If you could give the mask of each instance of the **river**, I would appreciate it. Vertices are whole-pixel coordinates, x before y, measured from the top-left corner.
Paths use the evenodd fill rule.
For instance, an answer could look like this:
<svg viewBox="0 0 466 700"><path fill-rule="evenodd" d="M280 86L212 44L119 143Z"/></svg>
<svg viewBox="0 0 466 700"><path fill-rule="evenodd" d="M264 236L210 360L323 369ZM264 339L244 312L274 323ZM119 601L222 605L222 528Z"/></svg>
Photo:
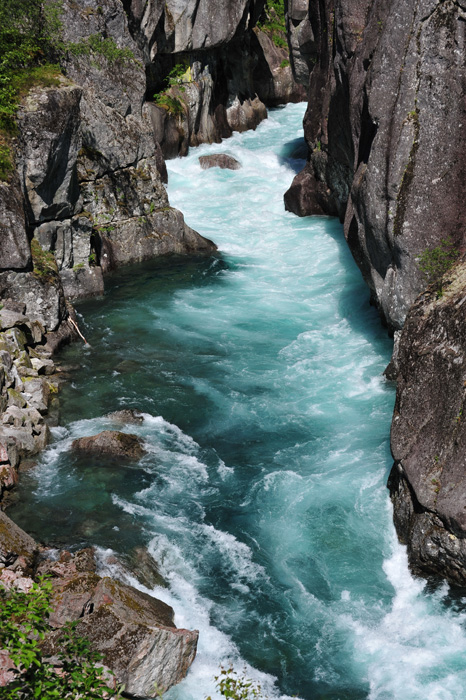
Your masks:
<svg viewBox="0 0 466 700"><path fill-rule="evenodd" d="M461 602L450 596L448 586L429 587L409 574L405 549L396 540L386 482L391 465L389 431L395 390L381 375L390 358L391 343L369 303L369 294L347 248L339 221L326 217L298 218L284 211L282 196L302 162L298 160L304 104L274 110L255 132L237 134L220 144L193 149L188 157L168 162L170 202L182 210L191 226L218 244L218 256L188 261L176 258L124 269L109 279L105 298L77 304L81 326L91 346L74 345L62 352L62 361L75 366L72 382L63 388L61 425L36 469L23 475L12 517L38 537L66 546L98 545L104 568L110 551L125 555L144 545L158 562L169 587L152 591L175 608L177 626L200 629L199 654L186 680L168 693L167 700L201 700L214 693L219 664L232 663L243 674L258 681L269 698L297 695L307 700L459 700L466 689L466 618ZM149 453L135 466L117 466L80 458L70 452L71 439L110 427L104 414L126 406L144 411L144 424L126 428L143 436ZM218 152L230 153L241 162L241 170L200 169L198 156Z"/></svg>

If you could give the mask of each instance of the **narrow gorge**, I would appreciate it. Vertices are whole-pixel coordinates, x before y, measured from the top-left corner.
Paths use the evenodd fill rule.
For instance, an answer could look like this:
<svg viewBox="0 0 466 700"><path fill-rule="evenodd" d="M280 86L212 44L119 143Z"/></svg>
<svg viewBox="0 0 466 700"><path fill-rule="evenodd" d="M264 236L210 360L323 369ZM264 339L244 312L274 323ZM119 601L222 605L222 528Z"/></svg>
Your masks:
<svg viewBox="0 0 466 700"><path fill-rule="evenodd" d="M12 521L0 510L0 582L27 591L32 578L46 573L53 581L51 656L63 625L73 618L131 697L167 696L187 700L221 697L214 677L231 664L261 686L261 697L344 698L457 699L466 685L464 440L465 345L462 186L465 4L451 0L285 1L286 28L276 2L246 0L231 3L119 0L62 1L59 7L57 64L20 95L16 130L0 135L0 411L0 490ZM424 253L448 247L456 263L429 287L420 262ZM0 650L0 685L9 681L5 658Z"/></svg>

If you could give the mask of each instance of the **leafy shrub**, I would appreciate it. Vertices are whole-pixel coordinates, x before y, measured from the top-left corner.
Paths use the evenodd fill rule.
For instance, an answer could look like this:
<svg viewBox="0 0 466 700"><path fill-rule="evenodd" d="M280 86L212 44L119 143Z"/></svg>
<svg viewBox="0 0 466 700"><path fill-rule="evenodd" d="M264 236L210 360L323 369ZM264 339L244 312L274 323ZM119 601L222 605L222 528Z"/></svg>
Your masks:
<svg viewBox="0 0 466 700"><path fill-rule="evenodd" d="M183 106L181 101L165 92L158 94L154 96L156 105L163 108L171 114L175 116L180 116L183 112Z"/></svg>
<svg viewBox="0 0 466 700"><path fill-rule="evenodd" d="M286 30L284 4L284 0L266 0L264 10L258 24L259 29L270 35L271 38L277 47L282 48L287 48Z"/></svg>
<svg viewBox="0 0 466 700"><path fill-rule="evenodd" d="M42 248L37 239L33 238L31 242L31 251L33 263L33 272L35 276L44 281L53 282L57 280L58 270L56 260L53 253Z"/></svg>
<svg viewBox="0 0 466 700"><path fill-rule="evenodd" d="M115 689L110 687L102 678L103 667L95 665L101 663L102 657L89 649L89 642L77 635L73 624L66 626L60 639L60 647L57 657L57 661L53 666L43 655L41 646L46 635L50 630L48 619L51 610L50 603L52 588L50 581L44 579L34 584L29 594L15 589L8 591L0 586L0 648L6 650L15 667L11 669L14 675L13 680L5 687L1 689L3 700L79 700L99 700L104 698L117 697Z"/></svg>
<svg viewBox="0 0 466 700"><path fill-rule="evenodd" d="M448 237L441 240L439 245L435 247L426 249L419 257L418 262L419 268L425 280L428 285L433 285L438 297L441 297L443 293L443 277L452 267L457 260L459 255L459 251L454 245L450 237Z"/></svg>
<svg viewBox="0 0 466 700"><path fill-rule="evenodd" d="M215 677L217 689L223 697L233 700L258 700L262 697L261 692L261 686L257 683L238 674L233 667L225 668L221 666L220 674ZM210 696L207 700L211 700Z"/></svg>
<svg viewBox="0 0 466 700"><path fill-rule="evenodd" d="M183 112L183 103L172 90L174 88L181 93L185 91L184 83L192 83L192 78L191 67L186 62L182 62L175 65L168 74L164 81L166 86L165 89L154 95L154 100L156 104L175 116L180 116Z"/></svg>
<svg viewBox="0 0 466 700"><path fill-rule="evenodd" d="M129 48L124 48L120 49L112 37L105 38L99 34L94 34L75 43L69 43L64 46L65 50L73 55L78 56L82 55L89 56L93 54L104 57L109 63L123 63L136 60L134 54Z"/></svg>

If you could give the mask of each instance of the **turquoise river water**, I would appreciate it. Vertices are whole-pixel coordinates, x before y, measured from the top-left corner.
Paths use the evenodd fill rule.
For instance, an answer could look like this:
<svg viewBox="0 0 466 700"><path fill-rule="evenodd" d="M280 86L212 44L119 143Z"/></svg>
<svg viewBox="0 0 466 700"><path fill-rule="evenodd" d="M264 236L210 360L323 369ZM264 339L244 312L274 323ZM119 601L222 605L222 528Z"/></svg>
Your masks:
<svg viewBox="0 0 466 700"><path fill-rule="evenodd" d="M13 516L37 536L60 545L98 545L103 569L113 570L109 552L128 557L135 547L148 547L170 587L150 591L175 607L177 626L200 629L199 654L186 680L168 693L168 700L199 700L216 695L214 678L222 662L259 681L269 699L296 695L307 700L458 700L466 695L466 643L464 601L452 597L447 586L429 587L409 574L405 549L396 541L386 483L391 464L388 438L395 389L382 378L392 345L368 301L368 292L345 244L339 221L323 217L300 219L284 211L282 196L302 162L292 158L301 141L304 104L274 110L256 131L234 136L221 144L193 149L188 157L169 162L169 193L172 204L183 210L190 225L219 244L218 256L191 261L174 259L125 269L110 279L105 299L78 304L79 319L90 346L75 345L63 351L62 360L75 366L72 382L62 390L62 422L37 468L23 477ZM70 453L71 439L110 427L106 413L121 407L139 408L145 415L144 424L125 428L144 437L148 453L139 463L125 466L78 458ZM214 152L229 152L242 163L242 170L201 170L197 156Z"/></svg>

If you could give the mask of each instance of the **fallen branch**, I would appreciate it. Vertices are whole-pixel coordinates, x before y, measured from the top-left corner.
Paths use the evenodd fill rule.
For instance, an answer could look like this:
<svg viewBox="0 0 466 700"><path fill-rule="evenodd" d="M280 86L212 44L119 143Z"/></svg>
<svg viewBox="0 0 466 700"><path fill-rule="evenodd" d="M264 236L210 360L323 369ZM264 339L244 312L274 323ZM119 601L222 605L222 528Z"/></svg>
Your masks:
<svg viewBox="0 0 466 700"><path fill-rule="evenodd" d="M89 344L79 329L79 328L77 324L72 318L68 317L68 320L73 327L84 342L86 345L90 345Z"/></svg>

